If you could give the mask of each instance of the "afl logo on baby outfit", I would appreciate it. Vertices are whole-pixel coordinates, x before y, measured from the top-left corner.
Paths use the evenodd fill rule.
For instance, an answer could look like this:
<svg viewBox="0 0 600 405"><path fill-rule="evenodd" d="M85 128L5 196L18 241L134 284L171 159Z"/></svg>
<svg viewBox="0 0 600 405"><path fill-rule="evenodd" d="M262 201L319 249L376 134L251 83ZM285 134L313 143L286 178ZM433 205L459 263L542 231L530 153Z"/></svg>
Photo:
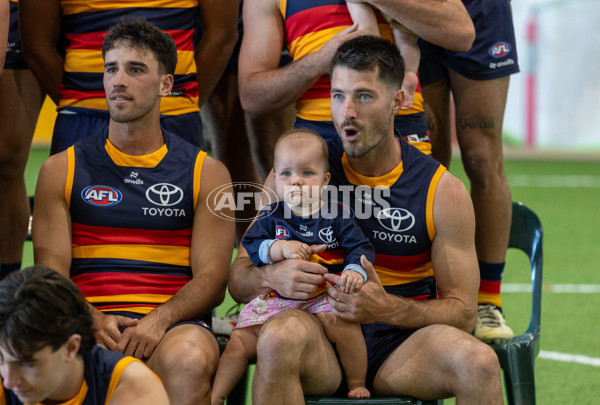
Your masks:
<svg viewBox="0 0 600 405"><path fill-rule="evenodd" d="M283 226L276 226L275 229L275 235L276 239L289 239L291 236L290 232Z"/></svg>
<svg viewBox="0 0 600 405"><path fill-rule="evenodd" d="M503 41L495 44L491 47L489 49L489 53L492 57L497 58L502 58L508 55L511 51L511 47L509 43Z"/></svg>
<svg viewBox="0 0 600 405"><path fill-rule="evenodd" d="M92 205L99 206L111 206L119 203L122 199L122 195L120 191L110 186L95 185L93 186L89 186L84 189L81 194L84 201Z"/></svg>
<svg viewBox="0 0 600 405"><path fill-rule="evenodd" d="M182 189L172 184L168 183L158 183L148 188L146 192L146 197L148 201L155 205L166 207L175 205L182 201L184 194Z"/></svg>

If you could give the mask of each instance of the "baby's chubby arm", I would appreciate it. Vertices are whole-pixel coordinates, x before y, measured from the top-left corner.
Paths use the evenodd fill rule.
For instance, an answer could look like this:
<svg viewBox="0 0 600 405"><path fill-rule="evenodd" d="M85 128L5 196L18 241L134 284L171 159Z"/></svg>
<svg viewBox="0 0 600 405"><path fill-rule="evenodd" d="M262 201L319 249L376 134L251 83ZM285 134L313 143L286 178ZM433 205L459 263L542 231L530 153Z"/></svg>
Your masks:
<svg viewBox="0 0 600 405"><path fill-rule="evenodd" d="M287 259L293 259L308 260L313 253L317 253L325 249L327 245L313 245L311 246L303 242L292 240L264 240L260 247L260 256L263 263L268 264L278 262Z"/></svg>

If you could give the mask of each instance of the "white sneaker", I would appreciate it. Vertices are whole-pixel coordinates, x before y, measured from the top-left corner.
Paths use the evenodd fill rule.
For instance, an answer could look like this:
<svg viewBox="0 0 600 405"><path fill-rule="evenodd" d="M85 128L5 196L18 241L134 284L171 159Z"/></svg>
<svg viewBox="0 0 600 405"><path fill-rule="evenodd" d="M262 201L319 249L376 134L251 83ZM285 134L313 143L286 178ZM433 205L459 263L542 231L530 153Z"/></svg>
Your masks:
<svg viewBox="0 0 600 405"><path fill-rule="evenodd" d="M475 337L484 342L491 344L500 344L505 343L513 338L514 334L511 328L507 325L504 317L499 308L492 304L478 304L478 310L476 324L474 330Z"/></svg>
<svg viewBox="0 0 600 405"><path fill-rule="evenodd" d="M212 330L215 335L221 335L230 336L234 328L237 324L239 317L239 313L242 307L241 304L238 304L229 309L225 317L213 317L212 322Z"/></svg>

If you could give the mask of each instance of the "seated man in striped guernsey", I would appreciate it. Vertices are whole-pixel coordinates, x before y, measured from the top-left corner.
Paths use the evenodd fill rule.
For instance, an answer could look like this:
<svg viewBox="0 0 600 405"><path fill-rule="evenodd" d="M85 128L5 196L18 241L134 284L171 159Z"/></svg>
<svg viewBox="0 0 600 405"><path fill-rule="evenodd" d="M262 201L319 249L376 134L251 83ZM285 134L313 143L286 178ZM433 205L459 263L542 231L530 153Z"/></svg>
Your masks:
<svg viewBox="0 0 600 405"><path fill-rule="evenodd" d="M0 405L14 405L46 403L76 405L114 405L118 404L139 405L167 405L169 401L164 388L157 377L139 360L106 350L95 344L93 320L87 302L79 290L72 282L50 269L42 266L32 266L12 274L0 284L0 373L4 389L0 391Z"/></svg>
<svg viewBox="0 0 600 405"><path fill-rule="evenodd" d="M90 136L64 151L49 158L41 168L36 191L36 211L34 221L34 254L36 263L45 265L72 279L79 287L91 305L99 343L107 348L142 359L164 382L171 404L202 404L210 402L210 382L217 366L219 355L218 344L209 327L202 321L224 298L234 239L233 212L224 212L222 216L214 215L207 205L209 195L215 188L229 193L230 176L223 164L160 126L160 101L171 92L177 55L174 41L170 36L145 20L140 18L122 21L111 29L105 39L102 53L105 61L104 84L110 116L109 126L96 136Z"/></svg>

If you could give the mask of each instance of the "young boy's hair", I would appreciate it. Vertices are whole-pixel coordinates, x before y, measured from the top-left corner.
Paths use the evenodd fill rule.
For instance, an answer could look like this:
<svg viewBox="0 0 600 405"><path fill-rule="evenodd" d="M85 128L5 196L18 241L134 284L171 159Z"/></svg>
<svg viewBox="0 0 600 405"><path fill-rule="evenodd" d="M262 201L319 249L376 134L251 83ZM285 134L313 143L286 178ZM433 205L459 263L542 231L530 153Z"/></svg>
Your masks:
<svg viewBox="0 0 600 405"><path fill-rule="evenodd" d="M105 58L106 53L118 45L123 44L146 51L151 51L156 58L159 64L159 72L162 74L174 74L177 61L177 51L175 43L172 37L142 17L123 17L120 22L110 28L105 38L102 50L102 56Z"/></svg>
<svg viewBox="0 0 600 405"><path fill-rule="evenodd" d="M54 352L63 345L72 334L81 334L81 344L78 354L84 355L91 351L96 342L93 320L88 303L77 286L73 282L47 267L39 266L32 266L25 269L14 272L0 283L0 346L14 357L23 361L31 361L35 353L49 345Z"/></svg>
<svg viewBox="0 0 600 405"><path fill-rule="evenodd" d="M274 148L274 153L276 157L277 150L281 142L286 138L293 137L297 139L299 144L309 139L314 139L320 144L321 148L322 154L321 158L324 163L325 167L325 172L329 172L329 163L328 159L329 155L327 145L321 135L314 131L306 128L295 128L287 131L282 134L277 141Z"/></svg>
<svg viewBox="0 0 600 405"><path fill-rule="evenodd" d="M405 64L403 59L396 45L386 39L370 35L364 35L352 39L345 42L339 46L331 61L329 71L331 75L335 67L340 66L361 72L366 71L378 71L379 77L383 82L392 86L396 89L400 89L404 80Z"/></svg>

